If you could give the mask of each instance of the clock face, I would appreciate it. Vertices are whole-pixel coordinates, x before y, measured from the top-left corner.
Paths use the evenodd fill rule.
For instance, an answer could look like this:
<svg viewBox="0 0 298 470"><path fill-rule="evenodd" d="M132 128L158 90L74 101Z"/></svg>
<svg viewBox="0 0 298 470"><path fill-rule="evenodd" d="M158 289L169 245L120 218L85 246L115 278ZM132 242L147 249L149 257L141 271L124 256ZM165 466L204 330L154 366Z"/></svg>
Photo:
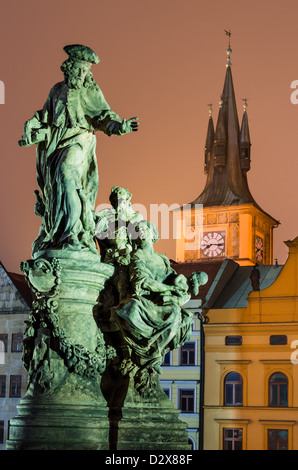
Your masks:
<svg viewBox="0 0 298 470"><path fill-rule="evenodd" d="M209 257L215 257L220 255L224 249L225 243L224 239L221 233L217 232L210 232L206 234L205 234L201 241L201 248L204 254L205 255Z"/></svg>
<svg viewBox="0 0 298 470"><path fill-rule="evenodd" d="M256 260L258 262L263 262L263 240L260 236L256 236L255 244L255 248Z"/></svg>

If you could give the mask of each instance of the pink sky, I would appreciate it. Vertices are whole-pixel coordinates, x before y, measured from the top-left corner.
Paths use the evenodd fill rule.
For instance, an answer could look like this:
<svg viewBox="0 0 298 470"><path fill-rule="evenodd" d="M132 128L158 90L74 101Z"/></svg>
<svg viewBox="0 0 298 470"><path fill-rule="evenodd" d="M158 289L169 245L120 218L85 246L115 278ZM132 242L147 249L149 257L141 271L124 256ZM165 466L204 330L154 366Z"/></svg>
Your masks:
<svg viewBox="0 0 298 470"><path fill-rule="evenodd" d="M198 0L116 0L112 2L67 0L46 2L34 0L14 0L1 6L0 79L5 84L5 104L0 104L1 180L0 184L1 202L0 259L8 271L18 271L19 262L31 257L31 244L37 235L40 222L34 211L36 182L35 163L35 148L20 148L17 143L22 134L24 122L42 107L51 87L63 78L59 67L66 57L62 46L80 42L93 48L102 60L92 68L93 74L112 109L122 117L140 116L140 132L119 138L98 134L97 148L100 182L97 204L108 202L111 187L115 185L127 187L133 194L133 201L149 208L150 204L186 204L197 197L206 183L203 171L204 148L208 119L208 103L213 103L215 120L225 75L227 39L223 30L231 28L232 70L240 121L242 117L242 98L248 98L248 113L252 146L251 154L252 162L248 178L252 195L263 209L282 223L275 231L274 257L284 264L288 252L283 242L298 235L297 213L298 135L298 106L291 103L291 82L298 79L298 4L296 0L273 1L211 0L207 2ZM156 249L171 257L175 257L174 242L165 240L158 243Z"/></svg>

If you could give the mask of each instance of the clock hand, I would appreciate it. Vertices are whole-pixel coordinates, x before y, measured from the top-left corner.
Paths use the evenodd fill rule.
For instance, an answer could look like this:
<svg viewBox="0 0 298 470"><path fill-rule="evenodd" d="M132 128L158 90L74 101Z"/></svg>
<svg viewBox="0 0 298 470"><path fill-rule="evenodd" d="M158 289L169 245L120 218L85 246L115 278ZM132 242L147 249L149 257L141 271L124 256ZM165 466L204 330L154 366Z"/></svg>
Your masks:
<svg viewBox="0 0 298 470"><path fill-rule="evenodd" d="M212 243L206 246L208 247L205 248L211 248L209 247L214 246L223 247L223 243Z"/></svg>

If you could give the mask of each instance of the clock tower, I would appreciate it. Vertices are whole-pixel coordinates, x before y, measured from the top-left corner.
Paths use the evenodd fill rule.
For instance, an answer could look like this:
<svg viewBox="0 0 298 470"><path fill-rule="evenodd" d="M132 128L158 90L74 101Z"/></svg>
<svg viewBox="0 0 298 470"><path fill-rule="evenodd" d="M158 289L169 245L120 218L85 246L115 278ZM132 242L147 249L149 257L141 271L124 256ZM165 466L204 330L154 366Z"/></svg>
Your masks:
<svg viewBox="0 0 298 470"><path fill-rule="evenodd" d="M273 264L273 230L280 223L263 210L256 202L251 194L247 179L247 173L250 169L250 158L251 146L247 110L247 102L245 98L241 127L239 123L232 77L230 56L231 52L230 44L227 50L228 58L224 85L219 105L219 110L216 125L214 127L212 106L209 104L209 118L205 148L204 171L206 175L206 186L197 198L174 213L176 217L176 260L180 262L209 260L232 259L241 265Z"/></svg>

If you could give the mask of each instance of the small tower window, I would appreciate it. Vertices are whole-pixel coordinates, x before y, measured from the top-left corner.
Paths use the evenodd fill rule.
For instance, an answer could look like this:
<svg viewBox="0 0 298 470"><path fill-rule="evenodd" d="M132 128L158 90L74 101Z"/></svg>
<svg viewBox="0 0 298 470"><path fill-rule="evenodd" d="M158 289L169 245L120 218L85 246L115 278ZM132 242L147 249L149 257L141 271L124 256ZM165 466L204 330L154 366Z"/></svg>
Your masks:
<svg viewBox="0 0 298 470"><path fill-rule="evenodd" d="M225 340L225 344L228 346L242 345L242 336L226 336Z"/></svg>
<svg viewBox="0 0 298 470"><path fill-rule="evenodd" d="M271 335L270 338L270 345L286 345L287 343L287 336L285 335Z"/></svg>

